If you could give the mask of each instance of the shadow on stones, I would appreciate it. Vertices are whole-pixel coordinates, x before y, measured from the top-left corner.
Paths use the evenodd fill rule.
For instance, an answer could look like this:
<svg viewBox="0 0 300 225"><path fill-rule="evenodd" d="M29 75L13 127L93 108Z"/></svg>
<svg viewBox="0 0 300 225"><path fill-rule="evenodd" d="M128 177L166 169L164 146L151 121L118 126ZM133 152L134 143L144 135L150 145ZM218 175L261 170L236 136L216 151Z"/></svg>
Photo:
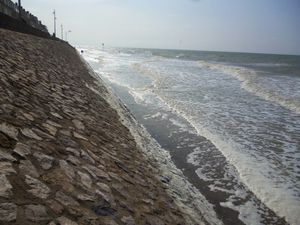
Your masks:
<svg viewBox="0 0 300 225"><path fill-rule="evenodd" d="M103 200L101 202L96 205L92 207L92 210L98 215L103 216L107 216L112 215L117 211L113 209L107 201Z"/></svg>
<svg viewBox="0 0 300 225"><path fill-rule="evenodd" d="M1 132L0 133L0 147L8 149L12 149L16 144L16 141L5 134Z"/></svg>

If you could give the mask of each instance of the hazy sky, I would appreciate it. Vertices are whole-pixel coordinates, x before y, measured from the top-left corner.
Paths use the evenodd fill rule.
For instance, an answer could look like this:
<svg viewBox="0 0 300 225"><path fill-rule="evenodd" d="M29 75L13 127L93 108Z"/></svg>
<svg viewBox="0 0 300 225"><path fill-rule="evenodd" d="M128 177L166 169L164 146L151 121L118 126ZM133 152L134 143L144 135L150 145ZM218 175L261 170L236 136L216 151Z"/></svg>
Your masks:
<svg viewBox="0 0 300 225"><path fill-rule="evenodd" d="M75 45L95 45L100 46L102 42L107 46L184 49L224 51L253 52L300 54L300 0L22 0L23 7L39 17L48 28L49 32L53 33L53 9L56 9L57 17L57 36L61 37L60 24L64 24L64 29L72 31L68 36L71 43Z"/></svg>

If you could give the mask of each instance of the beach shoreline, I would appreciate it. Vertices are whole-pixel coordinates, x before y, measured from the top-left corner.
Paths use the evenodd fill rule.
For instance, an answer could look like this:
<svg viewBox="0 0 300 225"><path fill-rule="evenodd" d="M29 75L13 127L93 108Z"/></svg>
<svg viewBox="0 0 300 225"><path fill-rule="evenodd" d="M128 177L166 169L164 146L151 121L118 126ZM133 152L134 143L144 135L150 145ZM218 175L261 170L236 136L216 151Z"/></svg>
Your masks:
<svg viewBox="0 0 300 225"><path fill-rule="evenodd" d="M269 108L276 107L276 113L286 110L269 102L244 90L240 81L226 71L221 73L216 67L225 67L231 72L231 63L218 63L214 64L214 68L206 67L207 62L199 64L193 55L204 58L215 57L223 53L208 53L198 52L191 56L190 52L182 51L181 54L193 60L177 59L178 51L174 50L145 50L126 48L110 48L106 49L78 47L84 51L82 55L90 64L107 85L111 87L126 105L138 122L143 125L160 146L168 151L173 161L193 185L197 187L212 205L218 216L226 224L236 224L240 223L251 224L297 224L297 219L292 211L297 208L297 202L291 198L277 205L273 205L277 200L282 198L285 194L290 196L291 192L281 189L281 195L277 190L274 194L261 195L262 191L268 191L268 185L273 188L272 184L277 182L277 178L271 179L264 173L269 170L271 175L277 171L271 171L272 165L265 167L270 162L266 159L258 162L249 157L248 153L261 155L266 154L265 151L259 151L260 147L254 140L260 140L261 133L254 134L259 128L252 121L266 121L261 124L268 134L272 127L267 127L269 120L278 124L271 115L267 118L245 111L248 107L238 93L248 98L258 109L263 101ZM240 68L245 68L241 65L252 63L260 68L261 64L255 61L252 54L248 54L245 61L241 63ZM260 79L270 79L264 73ZM234 105L230 100L231 98L240 104ZM235 142L248 143L242 147ZM222 60L234 60L229 53L228 58ZM229 147L232 155L225 154ZM262 173L258 169L261 165L264 169ZM279 176L278 181L288 178ZM245 71L245 69L238 69L236 73ZM281 206L290 204L290 209ZM272 150L265 145L266 152ZM267 189L261 188L264 183ZM270 61L275 56L270 55ZM216 90L215 85L220 85ZM262 179L262 174L267 177ZM261 74L257 72L257 78ZM265 144L261 139L261 145ZM249 161L243 161L246 157ZM238 164L233 160L239 160ZM222 137L227 136L228 140ZM164 57L165 53L169 57ZM292 112L290 116L295 116ZM247 136L247 131L251 137ZM247 178L251 178L250 182Z"/></svg>
<svg viewBox="0 0 300 225"><path fill-rule="evenodd" d="M159 143L155 140L143 125L138 122L134 116L110 86L109 87L84 59L81 55L81 58L89 70L90 74L98 80L100 87L104 85L108 92L105 98L109 103L119 114L121 123L128 128L137 143L139 150L143 152L145 156L155 168L158 168L159 172L156 176L160 180L162 180L164 184L168 186L167 191L169 195L173 197L176 203L183 213L188 224L200 224L200 220L205 224L222 224L215 213L211 204L207 202L203 195L187 180L182 171L177 168L174 163L169 152L161 147ZM94 93L100 94L97 90L93 89Z"/></svg>
<svg viewBox="0 0 300 225"><path fill-rule="evenodd" d="M157 115L153 117L144 115L151 115L156 113L156 110L152 111L150 107L144 107L141 105L136 103L134 99L124 87L111 83L118 96L122 96L122 98L127 104L138 121L143 124L143 129L146 129L146 136L150 135L153 140L159 145L160 151L166 151L171 163L182 175L197 191L193 190L194 194L196 192L204 198L205 205L209 205L210 210L216 212L215 216L224 224L234 224L255 223L260 221L250 219L253 217L247 217L247 213L255 215L255 212L241 211L222 205L223 201L225 203L230 195L225 190L219 189L212 191L210 187L211 183L197 174L198 165L190 162L193 158L192 156L195 150L195 146L203 150L207 148L216 150L212 143L198 134L196 130L183 119L185 118L179 118L176 113L171 111L167 112L157 112ZM283 218L278 217L271 209L261 208L261 210L265 210L266 216L261 218L263 220L261 224L280 224L285 225L286 223ZM215 153L213 151L207 154L205 160L213 160L209 157ZM219 171L220 177L224 171ZM225 162L225 159L218 159L221 161ZM208 220L213 217L209 215ZM204 160L202 164L206 164ZM242 199L239 204L242 204Z"/></svg>

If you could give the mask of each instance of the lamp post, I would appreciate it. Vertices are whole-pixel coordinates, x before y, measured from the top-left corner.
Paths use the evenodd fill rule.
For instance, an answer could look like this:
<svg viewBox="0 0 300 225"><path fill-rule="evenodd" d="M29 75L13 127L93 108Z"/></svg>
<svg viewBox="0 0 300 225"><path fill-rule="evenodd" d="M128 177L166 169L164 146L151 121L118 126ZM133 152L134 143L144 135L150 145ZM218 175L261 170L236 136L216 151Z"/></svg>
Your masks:
<svg viewBox="0 0 300 225"><path fill-rule="evenodd" d="M63 25L61 23L61 38L63 41Z"/></svg>
<svg viewBox="0 0 300 225"><path fill-rule="evenodd" d="M71 30L67 30L69 31L65 32L65 40L68 41L68 33L71 33Z"/></svg>
<svg viewBox="0 0 300 225"><path fill-rule="evenodd" d="M55 10L53 11L54 19L54 37L56 37L56 18L57 20Z"/></svg>

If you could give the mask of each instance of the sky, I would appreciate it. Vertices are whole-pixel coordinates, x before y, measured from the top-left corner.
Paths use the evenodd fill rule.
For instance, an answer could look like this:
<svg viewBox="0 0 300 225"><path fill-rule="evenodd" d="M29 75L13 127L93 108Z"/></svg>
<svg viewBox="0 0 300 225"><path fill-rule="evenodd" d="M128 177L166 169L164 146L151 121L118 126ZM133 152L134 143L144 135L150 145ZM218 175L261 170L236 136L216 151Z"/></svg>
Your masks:
<svg viewBox="0 0 300 225"><path fill-rule="evenodd" d="M40 19L48 28L49 32L53 34L53 10L56 9L57 25L57 36L61 38L61 24L63 24L64 32L68 31L68 41L74 45L100 46L103 42L105 46L118 47L158 48L169 49L181 49L219 51L267 53L290 54L300 55L300 0L22 0L22 6Z"/></svg>

